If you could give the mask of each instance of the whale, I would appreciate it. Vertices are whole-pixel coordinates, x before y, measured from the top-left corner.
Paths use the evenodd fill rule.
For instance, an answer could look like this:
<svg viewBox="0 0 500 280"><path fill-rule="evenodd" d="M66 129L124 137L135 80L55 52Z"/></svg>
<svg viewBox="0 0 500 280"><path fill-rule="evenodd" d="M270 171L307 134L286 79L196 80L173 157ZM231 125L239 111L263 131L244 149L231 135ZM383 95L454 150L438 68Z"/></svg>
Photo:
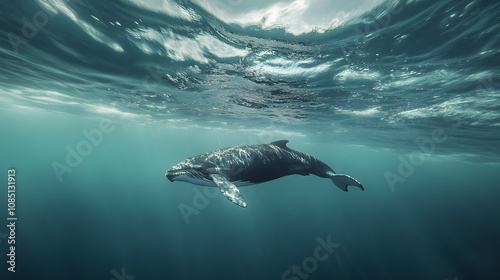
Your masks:
<svg viewBox="0 0 500 280"><path fill-rule="evenodd" d="M305 176L311 174L324 178L329 178L337 187L346 192L348 186L354 186L364 190L363 186L355 179L348 175L335 173L333 169L325 163L314 157L287 147L288 140L281 140L263 144L237 146L217 150L183 160L166 171L165 177L171 182L182 181L202 186L213 187L218 187L224 196L236 205L246 208L247 204L238 187L246 186L271 181L285 176L297 174Z"/></svg>

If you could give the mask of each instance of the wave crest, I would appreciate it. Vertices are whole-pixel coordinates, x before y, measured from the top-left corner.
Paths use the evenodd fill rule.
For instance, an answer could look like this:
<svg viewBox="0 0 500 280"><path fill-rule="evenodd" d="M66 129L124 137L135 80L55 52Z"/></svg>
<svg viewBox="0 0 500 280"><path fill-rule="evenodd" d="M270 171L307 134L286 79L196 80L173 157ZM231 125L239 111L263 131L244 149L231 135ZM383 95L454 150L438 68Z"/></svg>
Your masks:
<svg viewBox="0 0 500 280"><path fill-rule="evenodd" d="M382 0L355 0L351 1L331 0L300 0L272 2L266 1L253 1L249 4L241 0L220 0L216 1L202 0L194 0L195 3L222 21L228 24L236 24L244 27L253 26L257 26L265 30L278 29L283 29L287 32L294 35L299 35L313 32L320 33L333 29L353 18L369 11L383 2Z"/></svg>

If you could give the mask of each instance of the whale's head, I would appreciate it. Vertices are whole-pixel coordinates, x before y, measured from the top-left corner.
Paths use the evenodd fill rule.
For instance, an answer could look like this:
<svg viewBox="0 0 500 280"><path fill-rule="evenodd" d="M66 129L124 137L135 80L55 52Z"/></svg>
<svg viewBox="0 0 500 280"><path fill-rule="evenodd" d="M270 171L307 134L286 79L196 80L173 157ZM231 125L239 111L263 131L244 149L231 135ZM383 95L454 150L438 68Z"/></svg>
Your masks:
<svg viewBox="0 0 500 280"><path fill-rule="evenodd" d="M183 164L179 164L167 170L165 175L167 179L172 182L177 181L181 181L188 182L193 184L205 186L213 184L213 181L209 179L208 175L204 173L202 168L198 166L192 166Z"/></svg>

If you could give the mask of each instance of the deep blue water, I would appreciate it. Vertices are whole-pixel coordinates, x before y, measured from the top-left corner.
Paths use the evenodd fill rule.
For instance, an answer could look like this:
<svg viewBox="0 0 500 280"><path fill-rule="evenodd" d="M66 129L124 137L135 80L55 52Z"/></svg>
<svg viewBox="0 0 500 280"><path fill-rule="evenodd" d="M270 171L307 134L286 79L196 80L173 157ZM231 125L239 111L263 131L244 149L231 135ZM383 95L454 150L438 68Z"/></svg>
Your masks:
<svg viewBox="0 0 500 280"><path fill-rule="evenodd" d="M179 279L498 279L500 258L500 182L500 1L348 1L302 0L280 2L228 0L84 1L38 0L0 3L0 178L2 186L0 240L1 279L114 279L118 280ZM362 183L366 191L352 188L345 194L329 181L315 176L291 176L241 189L249 207L240 209L213 189L166 180L165 170L186 158L224 147L264 143L282 139L290 140L289 147L310 154L329 164L337 172L351 175ZM16 273L8 272L7 183L9 169L16 169Z"/></svg>

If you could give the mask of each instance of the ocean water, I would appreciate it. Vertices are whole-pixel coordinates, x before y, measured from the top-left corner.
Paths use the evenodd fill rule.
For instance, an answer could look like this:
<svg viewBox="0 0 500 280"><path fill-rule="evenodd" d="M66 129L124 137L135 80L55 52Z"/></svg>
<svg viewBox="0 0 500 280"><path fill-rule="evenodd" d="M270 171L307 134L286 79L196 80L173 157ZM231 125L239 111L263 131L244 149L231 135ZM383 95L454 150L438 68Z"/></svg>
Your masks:
<svg viewBox="0 0 500 280"><path fill-rule="evenodd" d="M127 280L172 279L437 279L500 279L500 131L500 1L391 1L362 0L350 1L308 0L262 1L220 0L214 1L134 0L94 1L35 0L0 2L0 149L1 210L0 243L1 279L104 279ZM295 175L240 189L249 206L243 209L226 200L216 189L166 180L164 171L183 159L221 148L280 140L289 139L288 146L323 160L338 173L349 174L364 184L365 192L352 187L345 193L324 178Z"/></svg>

